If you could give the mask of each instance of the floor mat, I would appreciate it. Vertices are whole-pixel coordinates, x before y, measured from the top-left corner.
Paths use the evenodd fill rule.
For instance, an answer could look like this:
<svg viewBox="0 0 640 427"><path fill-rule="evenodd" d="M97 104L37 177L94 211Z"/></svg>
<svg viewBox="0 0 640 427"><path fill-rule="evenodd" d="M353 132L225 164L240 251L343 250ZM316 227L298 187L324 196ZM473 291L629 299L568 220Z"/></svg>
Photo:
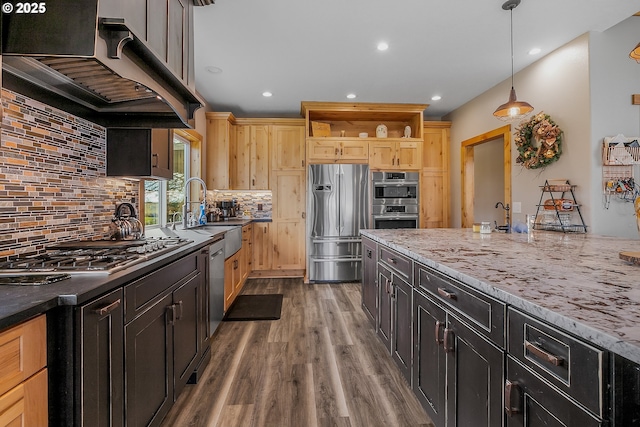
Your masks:
<svg viewBox="0 0 640 427"><path fill-rule="evenodd" d="M242 295L238 296L232 306L223 319L225 321L241 321L264 320L276 320L280 319L283 298L283 294L264 294L260 295Z"/></svg>

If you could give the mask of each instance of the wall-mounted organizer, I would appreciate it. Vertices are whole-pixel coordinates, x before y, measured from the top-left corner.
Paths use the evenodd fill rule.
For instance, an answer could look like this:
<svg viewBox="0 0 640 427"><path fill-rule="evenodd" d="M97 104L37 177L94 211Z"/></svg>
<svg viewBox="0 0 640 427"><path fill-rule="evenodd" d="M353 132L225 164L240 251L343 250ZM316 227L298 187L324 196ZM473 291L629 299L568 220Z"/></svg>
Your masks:
<svg viewBox="0 0 640 427"><path fill-rule="evenodd" d="M574 193L575 185L571 185L569 181L564 179L560 180L546 180L543 186L541 186L541 195L536 214L533 230L543 230L582 233L587 233L587 228L580 210L580 206L577 202Z"/></svg>
<svg viewBox="0 0 640 427"><path fill-rule="evenodd" d="M636 176L640 166L640 138L636 137L625 137L621 134L614 137L605 137L603 140L603 158L602 181L603 191L604 197L603 201L605 209L609 209L612 200L627 202L633 202L640 194L640 188L637 184Z"/></svg>

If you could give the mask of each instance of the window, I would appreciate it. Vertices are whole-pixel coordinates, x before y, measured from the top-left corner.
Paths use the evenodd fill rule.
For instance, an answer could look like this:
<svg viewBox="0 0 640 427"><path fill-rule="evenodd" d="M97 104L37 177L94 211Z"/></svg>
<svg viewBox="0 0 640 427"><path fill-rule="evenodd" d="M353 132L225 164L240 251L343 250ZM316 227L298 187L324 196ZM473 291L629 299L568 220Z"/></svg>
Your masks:
<svg viewBox="0 0 640 427"><path fill-rule="evenodd" d="M144 222L146 226L160 226L173 221L175 212L181 214L184 201L184 184L186 179L189 175L190 153L190 148L189 141L174 133L173 148L173 179L169 181L157 180L148 180L144 182L145 215ZM175 219L181 219L181 216L177 215Z"/></svg>

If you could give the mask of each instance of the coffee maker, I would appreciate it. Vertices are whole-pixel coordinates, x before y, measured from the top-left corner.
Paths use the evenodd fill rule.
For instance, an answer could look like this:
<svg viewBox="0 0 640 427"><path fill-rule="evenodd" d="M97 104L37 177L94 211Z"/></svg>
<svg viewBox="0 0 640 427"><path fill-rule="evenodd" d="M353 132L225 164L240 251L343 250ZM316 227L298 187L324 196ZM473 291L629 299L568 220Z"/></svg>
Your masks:
<svg viewBox="0 0 640 427"><path fill-rule="evenodd" d="M222 219L226 219L235 218L238 210L239 206L236 199L231 199L229 200L221 200L216 202L216 207L220 210Z"/></svg>

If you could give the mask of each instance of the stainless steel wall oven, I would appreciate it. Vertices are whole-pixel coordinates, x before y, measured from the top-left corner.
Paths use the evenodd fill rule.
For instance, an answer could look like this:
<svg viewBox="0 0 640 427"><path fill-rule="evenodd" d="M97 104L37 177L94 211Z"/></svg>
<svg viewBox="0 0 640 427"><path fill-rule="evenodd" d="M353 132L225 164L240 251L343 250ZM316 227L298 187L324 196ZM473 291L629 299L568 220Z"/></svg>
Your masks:
<svg viewBox="0 0 640 427"><path fill-rule="evenodd" d="M375 229L414 228L419 228L419 172L387 171L389 172L372 172L371 190L372 194L371 227Z"/></svg>

